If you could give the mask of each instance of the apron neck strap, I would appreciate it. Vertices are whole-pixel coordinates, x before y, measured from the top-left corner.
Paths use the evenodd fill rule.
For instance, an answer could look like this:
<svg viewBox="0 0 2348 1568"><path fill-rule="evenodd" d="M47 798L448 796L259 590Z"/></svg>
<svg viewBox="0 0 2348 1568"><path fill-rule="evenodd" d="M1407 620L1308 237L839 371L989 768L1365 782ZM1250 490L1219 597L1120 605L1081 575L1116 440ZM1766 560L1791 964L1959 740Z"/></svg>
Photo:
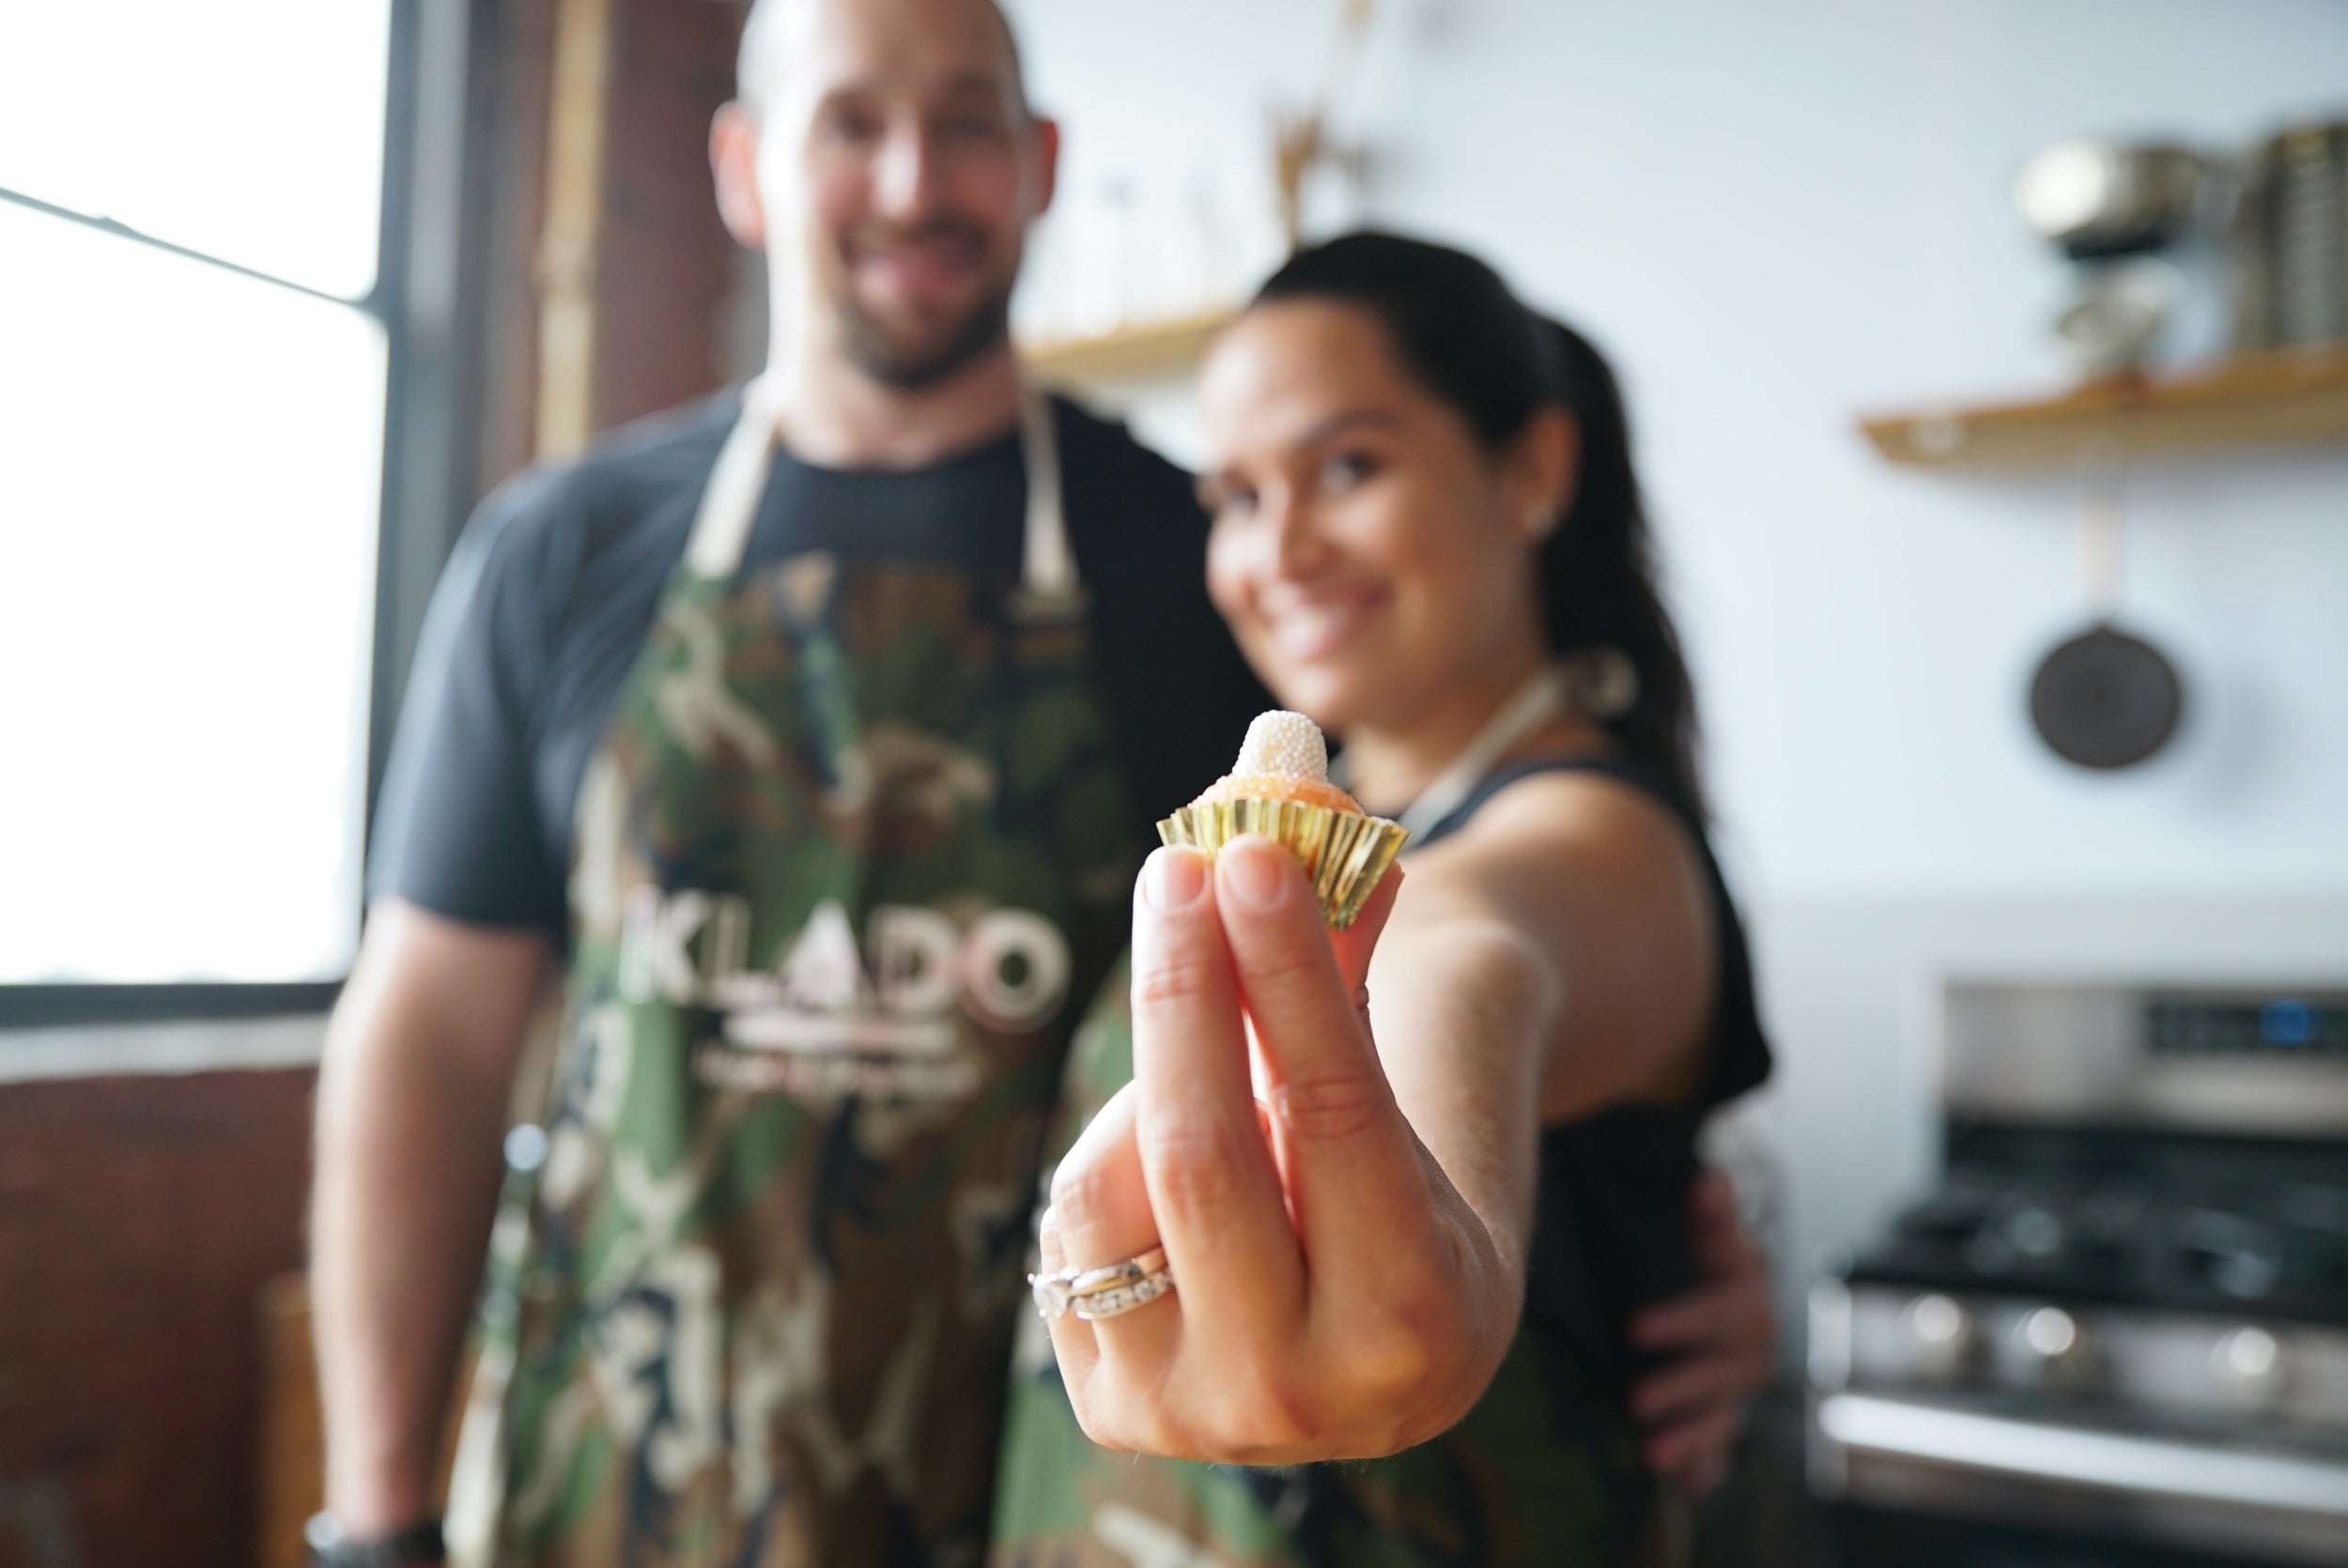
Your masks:
<svg viewBox="0 0 2348 1568"><path fill-rule="evenodd" d="M1023 377L1020 396L1020 434L1027 485L1027 504L1024 535L1022 587L1027 597L1041 601L1074 599L1078 579L1065 524L1061 469L1055 420L1047 398Z"/></svg>
<svg viewBox="0 0 2348 1568"><path fill-rule="evenodd" d="M707 578L729 578L738 570L771 471L773 453L780 434L779 400L770 382L762 376L744 388L742 413L723 444L703 490L686 553L686 564L695 575ZM1074 597L1078 578L1066 530L1056 426L1048 400L1023 377L1019 396L1019 433L1027 484L1027 503L1023 540L1022 591L1030 599L1063 600Z"/></svg>
<svg viewBox="0 0 2348 1568"><path fill-rule="evenodd" d="M1458 757L1395 819L1416 838L1422 838L1463 802L1499 759L1522 740L1572 705L1566 677L1554 663L1544 663L1495 711ZM1331 764L1332 780L1350 788L1350 774L1341 757Z"/></svg>

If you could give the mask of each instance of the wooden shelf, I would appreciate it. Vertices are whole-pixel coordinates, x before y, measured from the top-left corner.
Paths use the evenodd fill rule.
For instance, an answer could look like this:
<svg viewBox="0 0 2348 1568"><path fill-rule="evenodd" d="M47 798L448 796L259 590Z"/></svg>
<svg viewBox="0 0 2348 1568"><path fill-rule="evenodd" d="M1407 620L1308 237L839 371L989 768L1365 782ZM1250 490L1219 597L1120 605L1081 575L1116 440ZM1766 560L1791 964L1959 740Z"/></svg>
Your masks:
<svg viewBox="0 0 2348 1568"><path fill-rule="evenodd" d="M2300 442L2348 442L2348 348L2252 353L2159 379L2135 377L2091 384L2051 400L1942 408L1861 420L1861 428L1886 460L1907 466L1985 469L2054 464L2091 453L2174 452L2187 449Z"/></svg>
<svg viewBox="0 0 2348 1568"><path fill-rule="evenodd" d="M1184 373L1194 364L1212 335L1233 317L1234 310L1217 309L1167 319L1126 326L1098 336L1047 340L1022 346L1022 361L1040 377L1056 382L1091 382L1150 378Z"/></svg>

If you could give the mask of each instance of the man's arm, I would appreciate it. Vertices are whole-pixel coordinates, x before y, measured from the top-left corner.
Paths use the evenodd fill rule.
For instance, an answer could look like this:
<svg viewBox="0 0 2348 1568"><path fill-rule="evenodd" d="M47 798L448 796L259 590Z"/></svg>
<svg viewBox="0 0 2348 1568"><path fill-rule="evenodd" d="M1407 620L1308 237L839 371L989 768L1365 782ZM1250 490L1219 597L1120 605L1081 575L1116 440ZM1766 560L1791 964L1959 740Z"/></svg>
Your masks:
<svg viewBox="0 0 2348 1568"><path fill-rule="evenodd" d="M549 958L549 942L535 931L463 925L394 898L374 905L358 960L329 1027L317 1097L310 1279L324 1419L327 1503L347 1530L363 1537L403 1527L434 1513L440 1446L463 1336L474 1300L502 1173L501 1143L516 1066Z"/></svg>

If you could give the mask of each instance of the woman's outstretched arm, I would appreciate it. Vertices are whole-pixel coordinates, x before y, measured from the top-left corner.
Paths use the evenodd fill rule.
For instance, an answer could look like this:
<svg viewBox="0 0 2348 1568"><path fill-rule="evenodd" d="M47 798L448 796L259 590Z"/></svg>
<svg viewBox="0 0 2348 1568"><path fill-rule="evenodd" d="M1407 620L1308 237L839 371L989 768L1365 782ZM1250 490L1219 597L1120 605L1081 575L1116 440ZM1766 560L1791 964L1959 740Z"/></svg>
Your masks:
<svg viewBox="0 0 2348 1568"><path fill-rule="evenodd" d="M1429 1439L1458 1421L1481 1394L1512 1337L1522 1302L1540 1125L1558 1096L1612 1098L1665 1084L1677 1069L1672 1049L1620 1036L1638 1009L1586 966L1612 961L1617 936L1587 933L1594 918L1670 935L1642 902L1671 901L1672 863L1664 859L1656 896L1589 848L1620 838L1620 824L1583 820L1603 791L1536 833L1478 834L1418 857L1398 905L1390 886L1357 928L1332 942L1294 861L1269 841L1237 842L1211 865L1186 851L1160 852L1136 890L1134 976L1134 1078L1061 1162L1044 1228L1045 1269L1096 1267L1163 1245L1179 1285L1175 1298L1097 1322L1056 1318L1053 1336L1077 1415L1096 1442L1162 1454L1256 1464L1376 1455ZM1355 977L1367 971L1375 1000L1362 1008ZM1687 965L1709 963L1701 940L1690 943ZM1589 1033L1572 1027L1579 995Z"/></svg>

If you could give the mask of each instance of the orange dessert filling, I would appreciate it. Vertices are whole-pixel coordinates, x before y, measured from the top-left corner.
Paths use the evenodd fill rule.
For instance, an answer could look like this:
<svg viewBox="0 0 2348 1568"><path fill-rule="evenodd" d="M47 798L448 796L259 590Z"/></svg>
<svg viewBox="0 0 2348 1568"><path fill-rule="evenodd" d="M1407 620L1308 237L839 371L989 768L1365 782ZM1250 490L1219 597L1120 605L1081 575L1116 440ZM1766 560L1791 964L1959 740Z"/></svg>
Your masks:
<svg viewBox="0 0 2348 1568"><path fill-rule="evenodd" d="M1193 802L1193 806L1247 798L1280 800L1361 815L1362 807L1347 792L1325 780L1281 774L1229 775L1214 782Z"/></svg>

